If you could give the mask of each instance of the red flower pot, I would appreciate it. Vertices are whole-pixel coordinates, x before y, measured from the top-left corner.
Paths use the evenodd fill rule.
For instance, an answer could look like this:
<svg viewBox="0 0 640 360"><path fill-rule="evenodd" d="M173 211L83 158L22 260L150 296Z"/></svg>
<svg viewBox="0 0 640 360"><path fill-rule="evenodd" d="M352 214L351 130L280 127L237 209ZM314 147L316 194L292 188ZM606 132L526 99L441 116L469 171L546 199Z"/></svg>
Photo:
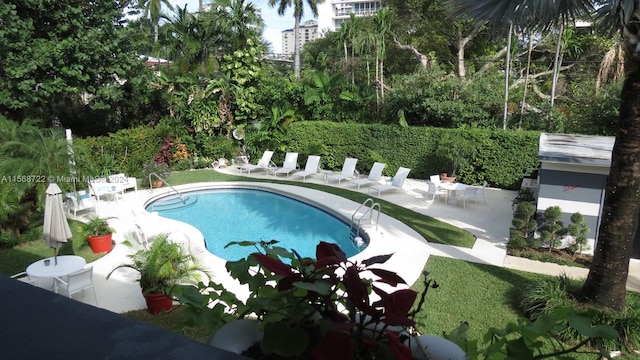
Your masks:
<svg viewBox="0 0 640 360"><path fill-rule="evenodd" d="M112 242L112 234L110 233L103 236L88 236L88 240L93 252L96 253L107 253L111 251L113 247Z"/></svg>
<svg viewBox="0 0 640 360"><path fill-rule="evenodd" d="M143 294L147 305L148 312L154 315L159 313L163 310L168 311L172 309L173 303L172 299L164 294L158 293L151 293L149 294Z"/></svg>

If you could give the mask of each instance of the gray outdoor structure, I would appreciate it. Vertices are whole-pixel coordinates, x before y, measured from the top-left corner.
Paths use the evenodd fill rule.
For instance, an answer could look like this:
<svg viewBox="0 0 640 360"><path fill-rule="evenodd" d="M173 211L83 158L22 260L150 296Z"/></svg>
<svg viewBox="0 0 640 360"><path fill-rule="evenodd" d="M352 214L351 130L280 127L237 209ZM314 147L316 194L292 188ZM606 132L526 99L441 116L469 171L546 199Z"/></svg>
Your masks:
<svg viewBox="0 0 640 360"><path fill-rule="evenodd" d="M540 161L537 210L541 212L552 206L559 206L563 212L563 223L570 224L570 216L576 212L580 212L584 216L590 230L588 237L590 246L594 248L593 241L597 238L607 179L611 164L611 155L615 139L614 137L561 134L548 134L544 133L540 135L538 157ZM640 238L636 235L633 254L633 258L640 258Z"/></svg>
<svg viewBox="0 0 640 360"><path fill-rule="evenodd" d="M3 346L0 347L0 359L65 359L173 359L239 360L247 358L190 339L181 335L102 309L70 299L47 290L0 275L0 287L4 295L0 298L0 316L2 320L0 331Z"/></svg>

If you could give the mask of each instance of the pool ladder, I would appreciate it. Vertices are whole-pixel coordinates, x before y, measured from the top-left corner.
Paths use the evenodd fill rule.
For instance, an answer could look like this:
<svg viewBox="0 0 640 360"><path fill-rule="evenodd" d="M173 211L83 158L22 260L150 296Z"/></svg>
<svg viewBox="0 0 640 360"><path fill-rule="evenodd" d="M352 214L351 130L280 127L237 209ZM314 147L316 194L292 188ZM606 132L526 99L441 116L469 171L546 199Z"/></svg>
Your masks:
<svg viewBox="0 0 640 360"><path fill-rule="evenodd" d="M360 231L361 227L365 225L372 225L375 223L375 228L377 232L378 226L378 222L380 214L380 204L375 202L370 198L368 198L359 206L353 214L351 220L350 233L350 237L351 241L358 246L362 244L356 244L356 242L359 237L361 242ZM376 217L374 222L373 216L375 212ZM363 225L363 219L365 222Z"/></svg>
<svg viewBox="0 0 640 360"><path fill-rule="evenodd" d="M149 184L152 184L152 177L154 177L161 181L166 185L174 192L175 192L177 197L182 201L182 203L186 205L187 198L184 197L183 194L178 191L163 178L154 172L153 172L149 174Z"/></svg>

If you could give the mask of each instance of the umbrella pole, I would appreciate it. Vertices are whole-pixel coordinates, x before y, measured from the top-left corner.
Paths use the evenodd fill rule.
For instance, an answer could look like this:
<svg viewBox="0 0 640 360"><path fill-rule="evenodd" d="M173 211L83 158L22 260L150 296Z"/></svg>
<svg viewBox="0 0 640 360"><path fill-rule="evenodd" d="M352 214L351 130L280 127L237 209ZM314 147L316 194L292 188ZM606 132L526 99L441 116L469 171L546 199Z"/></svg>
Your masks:
<svg viewBox="0 0 640 360"><path fill-rule="evenodd" d="M54 266L57 266L57 257L58 249L56 248L54 248Z"/></svg>

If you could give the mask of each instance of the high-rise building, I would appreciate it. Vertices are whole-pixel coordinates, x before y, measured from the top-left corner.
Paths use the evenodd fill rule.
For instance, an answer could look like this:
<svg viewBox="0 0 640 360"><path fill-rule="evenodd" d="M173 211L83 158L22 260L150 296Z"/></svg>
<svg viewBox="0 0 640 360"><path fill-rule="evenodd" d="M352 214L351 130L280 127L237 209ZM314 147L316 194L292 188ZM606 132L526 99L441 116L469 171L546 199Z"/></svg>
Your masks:
<svg viewBox="0 0 640 360"><path fill-rule="evenodd" d="M306 42L315 40L319 37L318 26L318 22L314 20L309 20L301 24L299 28L299 42L301 50ZM288 29L282 31L282 53L285 55L290 55L294 54L295 46L295 34L294 29Z"/></svg>
<svg viewBox="0 0 640 360"><path fill-rule="evenodd" d="M377 11L383 8L380 0L326 0L326 1L318 5L318 27L320 32L331 31L335 31L340 28L341 23L349 21L351 12L358 17L375 15Z"/></svg>

